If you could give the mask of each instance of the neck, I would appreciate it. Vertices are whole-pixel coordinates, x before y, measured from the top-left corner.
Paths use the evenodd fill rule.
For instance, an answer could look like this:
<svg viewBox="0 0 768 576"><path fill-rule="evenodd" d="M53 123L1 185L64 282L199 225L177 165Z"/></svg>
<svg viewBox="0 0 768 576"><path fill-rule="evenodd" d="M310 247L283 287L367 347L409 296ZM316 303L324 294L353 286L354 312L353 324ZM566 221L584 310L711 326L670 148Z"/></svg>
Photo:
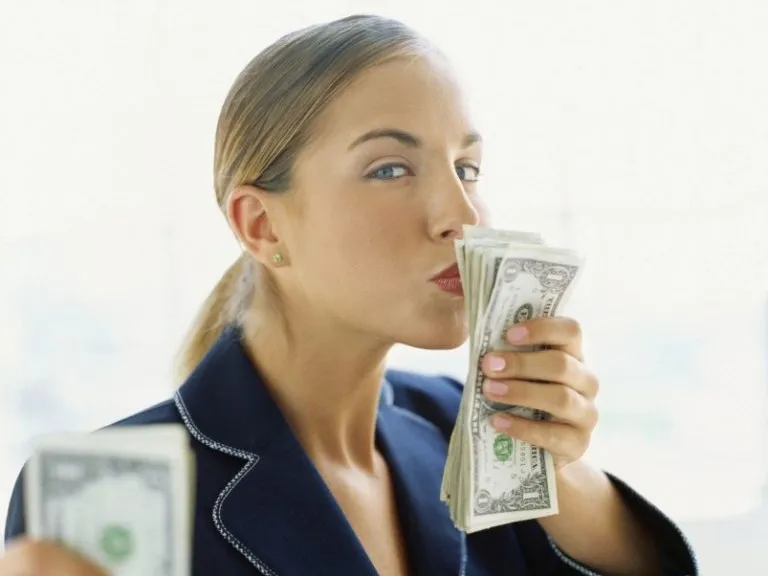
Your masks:
<svg viewBox="0 0 768 576"><path fill-rule="evenodd" d="M245 346L262 375L266 385L298 439L313 461L373 471L376 463L375 430L379 399L385 368L385 358L391 345L351 331L329 329L327 323L302 323L302 327L278 328L277 323L261 329L245 331Z"/></svg>

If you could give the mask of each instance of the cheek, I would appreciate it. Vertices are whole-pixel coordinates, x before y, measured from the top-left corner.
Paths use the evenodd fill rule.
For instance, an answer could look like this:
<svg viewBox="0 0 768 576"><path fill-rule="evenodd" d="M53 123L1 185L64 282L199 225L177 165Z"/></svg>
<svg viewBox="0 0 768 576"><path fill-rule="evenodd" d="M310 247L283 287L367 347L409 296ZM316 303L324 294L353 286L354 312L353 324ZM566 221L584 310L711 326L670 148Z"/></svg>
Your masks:
<svg viewBox="0 0 768 576"><path fill-rule="evenodd" d="M397 280L396 273L404 269L406 254L418 249L414 240L414 223L403 210L379 206L367 206L360 204L338 207L327 206L311 219L306 219L301 230L303 263L314 269L322 268L332 283L341 282L343 276L345 284L359 287L371 283L367 288L381 291L381 283L391 277L391 283Z"/></svg>

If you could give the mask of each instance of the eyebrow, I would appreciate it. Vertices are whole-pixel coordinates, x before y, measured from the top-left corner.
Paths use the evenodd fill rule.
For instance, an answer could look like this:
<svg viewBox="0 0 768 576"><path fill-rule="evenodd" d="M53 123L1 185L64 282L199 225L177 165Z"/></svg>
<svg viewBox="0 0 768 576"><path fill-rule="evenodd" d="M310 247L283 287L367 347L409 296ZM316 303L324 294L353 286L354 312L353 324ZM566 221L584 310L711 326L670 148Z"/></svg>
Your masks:
<svg viewBox="0 0 768 576"><path fill-rule="evenodd" d="M350 144L349 149L350 150L366 142L377 139L384 138L391 138L410 148L418 148L422 146L422 140L418 137L408 132L396 129L376 129L368 132L359 137ZM476 143L482 142L482 138L478 132L471 132L465 136L462 142L462 147L467 148Z"/></svg>
<svg viewBox="0 0 768 576"><path fill-rule="evenodd" d="M465 148L469 147L476 143L482 143L482 137L478 132L474 131L466 135L461 145Z"/></svg>

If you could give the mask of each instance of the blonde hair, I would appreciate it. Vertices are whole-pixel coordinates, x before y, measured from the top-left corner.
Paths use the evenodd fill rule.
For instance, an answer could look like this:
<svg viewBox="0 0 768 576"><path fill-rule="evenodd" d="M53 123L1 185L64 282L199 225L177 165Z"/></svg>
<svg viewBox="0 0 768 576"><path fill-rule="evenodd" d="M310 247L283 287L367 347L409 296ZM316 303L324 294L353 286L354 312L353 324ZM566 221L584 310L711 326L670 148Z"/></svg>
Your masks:
<svg viewBox="0 0 768 576"><path fill-rule="evenodd" d="M398 21L376 16L358 15L303 29L282 37L255 57L237 77L225 100L217 124L214 160L214 186L218 204L224 211L229 194L239 185L250 184L272 193L286 192L290 187L292 169L298 153L309 140L314 121L338 93L351 83L362 71L397 57L418 55L435 49L413 30ZM227 326L244 323L253 317L250 311L264 304L256 301L257 297L265 301L278 296L270 278L245 251L226 271L202 306L179 353L178 376L183 381L195 369Z"/></svg>

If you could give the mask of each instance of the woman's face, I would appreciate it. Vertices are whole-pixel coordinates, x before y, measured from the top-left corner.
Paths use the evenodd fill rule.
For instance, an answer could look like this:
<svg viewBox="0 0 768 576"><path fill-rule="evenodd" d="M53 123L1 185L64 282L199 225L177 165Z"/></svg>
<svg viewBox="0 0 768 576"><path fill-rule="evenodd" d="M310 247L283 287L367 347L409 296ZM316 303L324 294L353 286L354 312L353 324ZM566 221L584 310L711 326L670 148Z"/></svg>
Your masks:
<svg viewBox="0 0 768 576"><path fill-rule="evenodd" d="M433 278L455 263L454 240L461 235L462 225L478 223L481 210L476 181L481 161L481 146L460 91L448 68L438 59L427 57L414 60L395 60L364 72L326 108L316 126L312 141L300 155L295 166L292 193L282 197L282 208L273 212L275 231L287 253L288 265L279 271L278 280L288 299L313 316L389 343L396 342L423 348L451 348L461 345L467 336L463 296L451 290L451 281L435 282Z"/></svg>

